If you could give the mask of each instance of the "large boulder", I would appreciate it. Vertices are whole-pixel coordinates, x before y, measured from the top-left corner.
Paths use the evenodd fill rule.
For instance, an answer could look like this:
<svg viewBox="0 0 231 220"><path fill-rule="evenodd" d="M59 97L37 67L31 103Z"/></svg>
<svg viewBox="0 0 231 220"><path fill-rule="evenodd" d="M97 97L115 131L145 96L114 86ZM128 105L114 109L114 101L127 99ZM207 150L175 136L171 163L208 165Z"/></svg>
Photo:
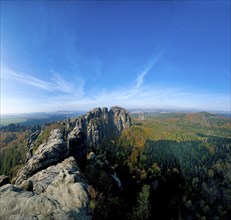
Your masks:
<svg viewBox="0 0 231 220"><path fill-rule="evenodd" d="M48 168L35 174L26 181L33 183L33 192L23 190L20 186L18 187L8 184L0 187L0 219L14 219L18 220L31 219L92 219L88 212L89 199L87 189L87 184L73 157L70 157L55 166L51 166Z"/></svg>
<svg viewBox="0 0 231 220"><path fill-rule="evenodd" d="M77 164L75 159L72 157L70 157L59 163L56 165L51 166L46 169L40 171L35 174L26 180L27 181L31 181L33 184L33 191L37 193L42 193L46 191L46 190L53 182L56 179L60 176L67 182L81 182L86 183L86 182L82 173Z"/></svg>
<svg viewBox="0 0 231 220"><path fill-rule="evenodd" d="M64 141L64 135L61 129L55 129L51 131L51 132L47 142L40 145L32 157L28 160L26 164L18 173L16 177L16 182L14 182L18 185L20 184L34 174L39 171L57 163L68 157L69 154L67 146L66 141Z"/></svg>

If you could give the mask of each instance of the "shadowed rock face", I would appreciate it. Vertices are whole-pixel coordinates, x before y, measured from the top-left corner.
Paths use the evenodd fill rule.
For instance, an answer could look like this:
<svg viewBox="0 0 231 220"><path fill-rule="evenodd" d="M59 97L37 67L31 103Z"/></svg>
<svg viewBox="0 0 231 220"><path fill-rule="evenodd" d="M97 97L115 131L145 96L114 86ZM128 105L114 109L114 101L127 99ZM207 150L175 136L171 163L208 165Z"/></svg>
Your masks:
<svg viewBox="0 0 231 220"><path fill-rule="evenodd" d="M6 184L10 183L9 177L4 175L0 175L0 187Z"/></svg>
<svg viewBox="0 0 231 220"><path fill-rule="evenodd" d="M86 136L85 135L81 130L76 127L68 134L67 141L67 145L69 153L69 155L70 155L76 158L77 161L85 156L86 156L87 150Z"/></svg>

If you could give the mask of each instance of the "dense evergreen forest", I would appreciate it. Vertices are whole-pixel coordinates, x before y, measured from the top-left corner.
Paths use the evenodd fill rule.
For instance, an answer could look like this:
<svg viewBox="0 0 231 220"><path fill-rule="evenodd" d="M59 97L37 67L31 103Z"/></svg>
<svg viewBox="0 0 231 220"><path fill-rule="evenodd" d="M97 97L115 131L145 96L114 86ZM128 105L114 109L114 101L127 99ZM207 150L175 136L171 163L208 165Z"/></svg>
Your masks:
<svg viewBox="0 0 231 220"><path fill-rule="evenodd" d="M134 116L132 120L132 125L129 129L124 131L120 137L106 141L95 148L89 147L89 152L95 152L102 164L95 165L88 161L80 166L89 184L90 206L95 219L231 219L231 123L229 118L203 112L188 114L181 113L149 114L141 120ZM12 178L24 162L27 149L27 139L32 128L17 129L12 130L1 130L0 169L0 174L7 174ZM121 183L121 188L115 184L109 175L115 171ZM46 139L53 126L46 126L43 135L40 139Z"/></svg>
<svg viewBox="0 0 231 220"><path fill-rule="evenodd" d="M179 113L159 114L151 114L147 116L145 120L138 120L135 116L133 119L133 126L122 134L121 137L113 141L107 142L92 150L99 154L104 155L110 163L120 179L122 184L122 188L119 192L115 189L108 190L109 183L102 184L105 178L102 174L92 177L89 168L85 174L95 190L92 197L92 205L96 214L96 219L231 219L231 126L230 119L206 113L202 113L188 114Z"/></svg>

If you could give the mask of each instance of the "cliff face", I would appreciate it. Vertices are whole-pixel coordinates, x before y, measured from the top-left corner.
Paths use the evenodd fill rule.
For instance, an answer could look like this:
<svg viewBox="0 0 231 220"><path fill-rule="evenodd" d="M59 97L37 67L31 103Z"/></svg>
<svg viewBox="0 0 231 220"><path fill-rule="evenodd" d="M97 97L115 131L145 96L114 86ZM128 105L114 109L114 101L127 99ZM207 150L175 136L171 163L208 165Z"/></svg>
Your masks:
<svg viewBox="0 0 231 220"><path fill-rule="evenodd" d="M117 107L113 107L109 110L109 112L107 108L96 108L91 111L87 113L83 116L77 119L75 123L76 125L76 130L79 131L83 131L86 135L87 142L88 144L92 144L94 146L98 144L104 140L108 138L110 138L115 135L119 135L122 131L122 130L127 128L130 127L131 123L131 119L129 113L126 109L119 107L115 106Z"/></svg>
<svg viewBox="0 0 231 220"><path fill-rule="evenodd" d="M108 112L108 108L96 108L82 116L77 119L74 123L74 127L72 131L68 134L67 141L68 148L72 155L78 159L87 151L86 147L90 145L94 147L99 144L104 140L112 138L118 135L125 129L129 128L131 125L131 120L129 112L125 109L120 107L112 107Z"/></svg>
<svg viewBox="0 0 231 220"><path fill-rule="evenodd" d="M123 129L130 127L131 123L131 119L127 110L119 107L112 107L109 111L105 108L97 108L76 119L73 124L68 123L66 132L62 129L56 129L52 130L48 139L45 143L41 144L31 157L28 160L24 167L17 174L14 185L10 184L6 184L0 187L0 219L91 219L88 208L89 202L87 189L88 185L86 180L77 164L80 160L86 157L87 149L88 145L95 146L103 141L121 133Z"/></svg>

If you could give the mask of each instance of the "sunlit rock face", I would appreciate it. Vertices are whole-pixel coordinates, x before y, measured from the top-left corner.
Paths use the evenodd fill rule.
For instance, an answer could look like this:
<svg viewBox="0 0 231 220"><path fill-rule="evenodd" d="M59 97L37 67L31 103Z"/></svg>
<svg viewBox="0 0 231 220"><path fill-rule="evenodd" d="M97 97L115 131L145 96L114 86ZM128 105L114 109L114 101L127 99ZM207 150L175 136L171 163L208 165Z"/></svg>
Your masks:
<svg viewBox="0 0 231 220"><path fill-rule="evenodd" d="M109 112L110 120L112 124L113 126L114 124L114 128L113 132L117 132L115 133L119 134L125 129L129 128L131 125L131 118L129 113L126 109L116 106L114 107L112 107Z"/></svg>
<svg viewBox="0 0 231 220"><path fill-rule="evenodd" d="M129 128L131 125L131 118L129 112L125 109L120 107L114 106L116 107L112 107L108 112L108 108L96 108L82 116L78 118L75 122L76 126L72 132L69 134L70 138L74 136L78 136L78 134L81 130L86 136L86 142L90 145L95 146L105 140L120 134L123 130Z"/></svg>
<svg viewBox="0 0 231 220"><path fill-rule="evenodd" d="M40 145L32 157L28 160L26 164L18 173L16 177L16 182L14 182L18 185L31 176L35 173L50 166L51 165L55 164L65 159L69 154L66 142L64 139L64 134L61 129L55 129L51 131L48 141Z"/></svg>
<svg viewBox="0 0 231 220"><path fill-rule="evenodd" d="M6 184L0 188L0 204L1 210L0 215L0 219L17 219L21 220L28 219L91 219L91 217L88 213L88 209L89 199L87 189L87 184L74 158L73 157L69 157L62 162L47 168L38 172L26 180L25 180L19 185ZM28 183L30 183L30 189L23 188Z"/></svg>

